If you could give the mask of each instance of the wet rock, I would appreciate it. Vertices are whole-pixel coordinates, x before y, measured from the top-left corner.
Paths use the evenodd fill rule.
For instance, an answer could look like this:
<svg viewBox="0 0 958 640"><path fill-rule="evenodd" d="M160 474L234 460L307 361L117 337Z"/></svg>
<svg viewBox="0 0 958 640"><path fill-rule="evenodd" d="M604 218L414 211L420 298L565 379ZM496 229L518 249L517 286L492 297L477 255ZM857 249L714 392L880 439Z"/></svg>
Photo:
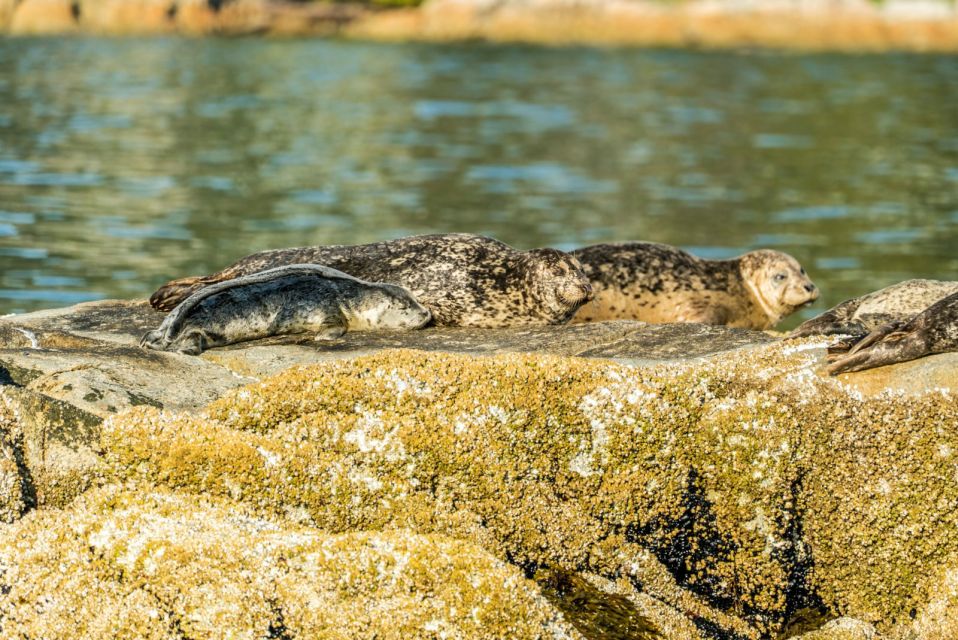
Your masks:
<svg viewBox="0 0 958 640"><path fill-rule="evenodd" d="M438 535L421 535L404 531L330 533L275 517L265 518L242 504L156 489L131 492L110 488L86 494L67 510L36 512L11 527L0 530L0 616L5 634L18 637L70 639L129 638L283 638L304 640L323 637L400 639L433 637L579 640L583 638L516 568L496 559L475 545Z"/></svg>

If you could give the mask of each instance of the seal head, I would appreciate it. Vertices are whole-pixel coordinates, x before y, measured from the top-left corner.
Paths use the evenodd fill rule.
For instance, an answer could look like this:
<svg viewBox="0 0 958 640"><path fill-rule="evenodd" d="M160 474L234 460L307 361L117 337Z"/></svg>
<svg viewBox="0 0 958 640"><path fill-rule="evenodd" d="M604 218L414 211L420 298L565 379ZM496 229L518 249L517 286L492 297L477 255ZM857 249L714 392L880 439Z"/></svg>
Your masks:
<svg viewBox="0 0 958 640"><path fill-rule="evenodd" d="M525 252L526 264L524 272L531 299L539 308L544 317L562 323L570 319L583 304L593 299L593 289L578 260L569 254L552 248L541 248Z"/></svg>
<svg viewBox="0 0 958 640"><path fill-rule="evenodd" d="M757 250L745 254L739 257L740 270L745 284L756 303L764 312L768 318L768 327L773 326L802 307L810 304L817 300L820 294L818 289L795 258L785 253L772 250Z"/></svg>

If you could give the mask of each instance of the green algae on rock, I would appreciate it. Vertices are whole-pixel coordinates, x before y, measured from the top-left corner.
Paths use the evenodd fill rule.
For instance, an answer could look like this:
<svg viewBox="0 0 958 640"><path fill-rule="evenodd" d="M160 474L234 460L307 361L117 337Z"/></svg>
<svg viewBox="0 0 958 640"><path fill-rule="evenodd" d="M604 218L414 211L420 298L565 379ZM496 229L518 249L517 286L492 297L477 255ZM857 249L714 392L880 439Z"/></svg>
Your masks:
<svg viewBox="0 0 958 640"><path fill-rule="evenodd" d="M225 638L345 639L358 637L491 639L495 638L579 640L581 636L518 570L471 544L436 535L425 536L405 531L329 534L278 518L266 519L233 502L149 488L135 492L112 487L88 492L67 510L36 511L0 533L0 624L5 637L55 638L59 640Z"/></svg>

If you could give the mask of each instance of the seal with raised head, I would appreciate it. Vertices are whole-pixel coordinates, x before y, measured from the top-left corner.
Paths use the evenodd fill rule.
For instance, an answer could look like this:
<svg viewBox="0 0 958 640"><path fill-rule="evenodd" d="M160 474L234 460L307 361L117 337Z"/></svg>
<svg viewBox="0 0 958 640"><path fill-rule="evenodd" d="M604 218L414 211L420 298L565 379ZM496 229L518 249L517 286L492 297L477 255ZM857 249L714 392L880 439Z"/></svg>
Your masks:
<svg viewBox="0 0 958 640"><path fill-rule="evenodd" d="M888 323L909 320L942 298L958 292L958 282L921 279L911 279L859 297L847 300L798 326L788 337L795 338L817 335L845 334L860 338Z"/></svg>
<svg viewBox="0 0 958 640"><path fill-rule="evenodd" d="M198 354L209 348L276 335L316 332L315 340L330 340L340 337L349 329L416 329L428 323L431 315L405 288L390 284L364 282L337 270L314 264L294 264L248 275L205 287L189 296L164 319L159 328L146 334L139 343L144 348Z"/></svg>
<svg viewBox="0 0 958 640"><path fill-rule="evenodd" d="M149 300L156 309L169 310L190 294L208 285L282 265L297 263L314 263L326 265L365 280L393 283L407 288L432 314L434 324L448 326L493 327L561 324L569 320L577 309L592 297L592 289L577 260L563 252L548 248L520 251L494 239L470 234L435 234L353 246L321 246L274 250L253 254L212 275L174 280L157 290Z"/></svg>
<svg viewBox="0 0 958 640"><path fill-rule="evenodd" d="M713 260L702 259L670 245L644 242L596 244L573 252L582 264L595 292L594 302L581 308L572 321L581 322L614 319L631 319L654 323L688 322L767 330L799 308L816 300L820 293L798 262L788 254L770 250L753 251L733 259Z"/></svg>
<svg viewBox="0 0 958 640"><path fill-rule="evenodd" d="M829 349L830 365L826 368L831 375L868 369L907 361L934 354L958 351L958 293L954 293L939 300L909 319L890 322L881 326L856 343L844 354L845 343L836 349Z"/></svg>

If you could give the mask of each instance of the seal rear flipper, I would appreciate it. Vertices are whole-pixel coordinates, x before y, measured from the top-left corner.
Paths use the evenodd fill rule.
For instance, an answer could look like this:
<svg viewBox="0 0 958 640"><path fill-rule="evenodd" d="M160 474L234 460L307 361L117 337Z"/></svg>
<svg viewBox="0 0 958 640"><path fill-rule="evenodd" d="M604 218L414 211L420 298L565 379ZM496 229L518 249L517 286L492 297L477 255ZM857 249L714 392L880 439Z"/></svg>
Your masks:
<svg viewBox="0 0 958 640"><path fill-rule="evenodd" d="M921 338L913 332L895 331L901 324L895 323L875 331L860 342L845 356L836 359L826 368L830 375L859 371L912 360L928 353Z"/></svg>
<svg viewBox="0 0 958 640"><path fill-rule="evenodd" d="M162 311L170 311L195 291L203 286L203 277L189 277L171 281L161 287L151 295L149 302L153 308Z"/></svg>

